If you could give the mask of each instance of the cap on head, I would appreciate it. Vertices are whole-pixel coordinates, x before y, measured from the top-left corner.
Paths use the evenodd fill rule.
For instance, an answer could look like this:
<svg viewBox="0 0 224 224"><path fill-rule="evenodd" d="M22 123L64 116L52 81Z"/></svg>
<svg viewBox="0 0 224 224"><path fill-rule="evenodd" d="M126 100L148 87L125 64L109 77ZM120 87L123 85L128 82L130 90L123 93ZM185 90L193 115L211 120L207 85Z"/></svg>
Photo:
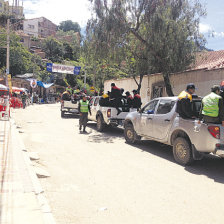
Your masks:
<svg viewBox="0 0 224 224"><path fill-rule="evenodd" d="M130 92L128 91L124 93L127 95L130 95Z"/></svg>
<svg viewBox="0 0 224 224"><path fill-rule="evenodd" d="M111 83L112 88L114 85L115 87L115 83Z"/></svg>
<svg viewBox="0 0 224 224"><path fill-rule="evenodd" d="M220 86L218 85L213 85L211 89L212 92L220 91Z"/></svg>
<svg viewBox="0 0 224 224"><path fill-rule="evenodd" d="M131 92L136 93L137 93L137 90L134 90Z"/></svg>
<svg viewBox="0 0 224 224"><path fill-rule="evenodd" d="M188 85L187 83L187 89L186 87L187 90L192 89L196 89L195 85L193 83L189 83Z"/></svg>

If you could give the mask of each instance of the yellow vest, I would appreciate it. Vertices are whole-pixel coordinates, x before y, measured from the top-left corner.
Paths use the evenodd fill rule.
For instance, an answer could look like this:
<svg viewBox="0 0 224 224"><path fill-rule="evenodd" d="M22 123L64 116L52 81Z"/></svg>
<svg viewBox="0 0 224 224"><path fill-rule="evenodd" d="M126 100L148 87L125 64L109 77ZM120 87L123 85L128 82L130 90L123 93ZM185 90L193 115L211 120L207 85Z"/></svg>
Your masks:
<svg viewBox="0 0 224 224"><path fill-rule="evenodd" d="M183 91L179 94L178 99L180 100L186 98L186 99L190 99L191 102L192 100L192 95L186 91Z"/></svg>

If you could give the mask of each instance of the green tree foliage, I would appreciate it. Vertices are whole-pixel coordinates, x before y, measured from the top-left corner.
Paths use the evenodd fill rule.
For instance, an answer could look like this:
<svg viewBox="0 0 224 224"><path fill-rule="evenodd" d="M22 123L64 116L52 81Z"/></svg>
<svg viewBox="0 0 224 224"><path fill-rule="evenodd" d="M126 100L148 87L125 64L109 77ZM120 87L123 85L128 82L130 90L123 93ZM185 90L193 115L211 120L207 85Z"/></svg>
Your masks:
<svg viewBox="0 0 224 224"><path fill-rule="evenodd" d="M12 32L10 35L10 73L13 75L19 74L23 74L28 72L32 72L34 71L38 73L41 70L42 62L40 57L32 54L20 43L20 38L16 34ZM0 48L0 68L5 68L6 66L6 47L5 49L6 43L6 33L4 29L0 29L0 37L1 41L0 42L0 46L5 48Z"/></svg>
<svg viewBox="0 0 224 224"><path fill-rule="evenodd" d="M125 61L127 66L125 68L129 75L134 76L140 74L140 83L138 83L139 90L141 87L141 83L143 75L158 72L162 73L166 87L167 94L173 96L172 88L169 77L171 73L179 72L187 69L194 60L194 53L199 45L203 45L204 41L199 32L199 18L205 14L198 0L116 0L90 0L93 5L93 9L96 17L89 21L87 27L88 41L93 41L96 47L99 56L102 58L108 57L110 61L121 62Z"/></svg>
<svg viewBox="0 0 224 224"><path fill-rule="evenodd" d="M74 22L70 20L65 20L67 21L62 21L59 26L59 29L64 31L65 32L70 31L74 31L80 33L81 29L79 24L76 22Z"/></svg>
<svg viewBox="0 0 224 224"><path fill-rule="evenodd" d="M43 49L46 54L46 57L53 62L62 62L64 53L64 48L62 43L53 37L49 37L45 39L43 43Z"/></svg>

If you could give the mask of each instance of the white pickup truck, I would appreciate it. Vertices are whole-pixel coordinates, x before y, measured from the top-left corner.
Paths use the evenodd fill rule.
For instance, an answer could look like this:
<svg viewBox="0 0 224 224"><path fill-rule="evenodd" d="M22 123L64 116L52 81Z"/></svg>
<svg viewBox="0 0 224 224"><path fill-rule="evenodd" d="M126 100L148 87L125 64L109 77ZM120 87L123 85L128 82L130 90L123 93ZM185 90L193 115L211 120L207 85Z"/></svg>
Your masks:
<svg viewBox="0 0 224 224"><path fill-rule="evenodd" d="M79 113L78 108L78 101L63 101L62 99L61 104L61 116L62 118L65 117L65 113L73 114L77 114Z"/></svg>
<svg viewBox="0 0 224 224"><path fill-rule="evenodd" d="M163 143L172 146L174 158L177 162L183 165L189 164L194 160L198 160L202 159L204 154L212 153L220 157L224 157L224 128L219 124L207 124L205 123L199 124L197 120L180 118L176 111L177 97L163 97L154 99L150 102L138 112L130 113L126 117L124 125L124 132L125 138L128 143L133 144L137 141L143 138ZM199 114L201 103L201 99L193 99L192 108L195 112L195 115Z"/></svg>
<svg viewBox="0 0 224 224"><path fill-rule="evenodd" d="M99 96L95 96L90 100L91 114L92 115L88 114L88 120L97 122L97 130L101 132L104 130L105 126L109 125L114 126L123 126L124 122L125 119L128 113L131 112L138 111L135 109L131 109L127 111L123 112L121 112L118 116L117 113L117 109L113 107L100 106L99 102L101 97ZM122 110L121 106L119 109Z"/></svg>

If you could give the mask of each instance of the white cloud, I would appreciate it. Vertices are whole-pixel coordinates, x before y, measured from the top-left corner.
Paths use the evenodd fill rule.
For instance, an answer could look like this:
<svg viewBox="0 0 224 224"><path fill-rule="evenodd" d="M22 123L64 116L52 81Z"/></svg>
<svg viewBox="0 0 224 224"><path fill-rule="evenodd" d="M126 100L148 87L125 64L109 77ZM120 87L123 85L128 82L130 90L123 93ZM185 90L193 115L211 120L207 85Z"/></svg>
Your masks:
<svg viewBox="0 0 224 224"><path fill-rule="evenodd" d="M60 1L52 0L44 0L34 1L30 0L28 1L24 1L24 7L26 14L25 12L25 17L29 19L30 18L40 17L43 16L55 23L58 24L62 21L69 20L71 20L79 23L81 27L86 25L86 23L91 16L91 12L89 10L89 4L88 0L64 0Z"/></svg>
<svg viewBox="0 0 224 224"><path fill-rule="evenodd" d="M224 32L214 32L213 35L215 37L224 38Z"/></svg>
<svg viewBox="0 0 224 224"><path fill-rule="evenodd" d="M212 32L212 27L208 24L204 24L200 23L199 25L199 29L201 33L205 34L206 33Z"/></svg>

